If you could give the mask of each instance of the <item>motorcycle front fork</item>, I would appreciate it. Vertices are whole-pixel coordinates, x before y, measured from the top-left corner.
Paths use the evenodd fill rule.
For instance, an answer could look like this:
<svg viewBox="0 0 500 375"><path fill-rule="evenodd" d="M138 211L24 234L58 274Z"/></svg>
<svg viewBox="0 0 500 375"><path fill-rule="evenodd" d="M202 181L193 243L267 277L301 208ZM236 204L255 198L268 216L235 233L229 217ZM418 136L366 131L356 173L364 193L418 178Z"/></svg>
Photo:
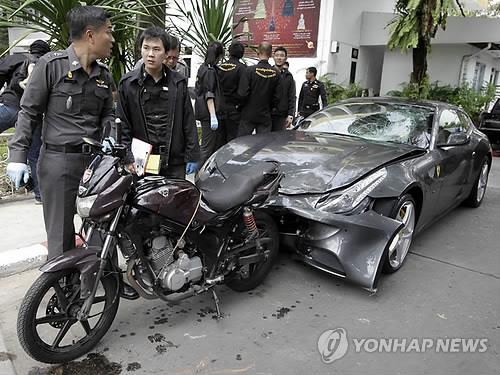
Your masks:
<svg viewBox="0 0 500 375"><path fill-rule="evenodd" d="M98 287L100 281L103 275L108 262L108 258L115 244L115 235L117 226L123 210L123 206L119 206L106 235L100 256L99 268L95 276L95 280L91 292L85 301L77 315L78 320L86 320L89 316ZM91 226L86 237L86 241L90 240L94 228Z"/></svg>

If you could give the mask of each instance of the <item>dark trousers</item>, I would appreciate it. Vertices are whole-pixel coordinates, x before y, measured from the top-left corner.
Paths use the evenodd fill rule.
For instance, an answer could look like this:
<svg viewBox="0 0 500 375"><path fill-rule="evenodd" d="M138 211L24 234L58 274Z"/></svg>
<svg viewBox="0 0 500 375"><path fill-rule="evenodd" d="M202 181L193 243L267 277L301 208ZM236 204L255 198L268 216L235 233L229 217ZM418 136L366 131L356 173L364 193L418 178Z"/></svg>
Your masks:
<svg viewBox="0 0 500 375"><path fill-rule="evenodd" d="M32 138L32 142L28 151L27 160L31 171L31 175L33 179L34 187L34 194L36 199L41 199L40 187L39 187L37 171L37 166L42 142L41 141L41 125L36 127L33 133Z"/></svg>
<svg viewBox="0 0 500 375"><path fill-rule="evenodd" d="M219 147L227 143L236 138L237 138L239 130L239 126L241 118L241 112L235 110L226 114L224 119L220 120L219 125L221 125L222 136L221 138L222 144L219 145Z"/></svg>
<svg viewBox="0 0 500 375"><path fill-rule="evenodd" d="M43 199L43 211L48 243L48 258L49 260L75 247L75 239L74 216L76 212L75 202L79 183L85 169L91 160L91 156L78 153L64 153L49 151L42 147L38 163L38 179L40 183L41 192Z"/></svg>
<svg viewBox="0 0 500 375"><path fill-rule="evenodd" d="M202 132L201 149L201 165L203 165L208 158L222 145L223 135L220 124L217 130L212 130L209 121L201 121Z"/></svg>
<svg viewBox="0 0 500 375"><path fill-rule="evenodd" d="M161 167L160 171L160 175L168 178L172 178L185 179L185 176L186 164L182 164L180 165L173 165L165 166Z"/></svg>
<svg viewBox="0 0 500 375"><path fill-rule="evenodd" d="M258 123L252 122L245 120L242 119L240 122L238 135L240 136L251 135L255 129L257 134L270 132L272 127L272 124L271 120L262 123Z"/></svg>
<svg viewBox="0 0 500 375"><path fill-rule="evenodd" d="M286 130L286 123L287 117L282 117L272 116L272 126L271 131L273 132L278 131L282 131Z"/></svg>

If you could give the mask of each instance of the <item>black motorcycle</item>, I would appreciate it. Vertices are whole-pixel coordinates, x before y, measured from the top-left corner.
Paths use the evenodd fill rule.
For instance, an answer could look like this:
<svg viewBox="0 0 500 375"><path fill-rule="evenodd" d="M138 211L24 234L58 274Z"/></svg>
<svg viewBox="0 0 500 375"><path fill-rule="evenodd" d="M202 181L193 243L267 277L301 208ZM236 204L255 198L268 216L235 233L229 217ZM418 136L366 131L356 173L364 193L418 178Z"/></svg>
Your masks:
<svg viewBox="0 0 500 375"><path fill-rule="evenodd" d="M208 179L195 185L185 180L151 176L140 179L126 171L123 161L125 149L119 142L106 153L98 151L81 179L76 203L78 213L84 219L80 233L85 246L68 251L39 268L43 273L28 290L20 307L17 325L18 336L23 349L37 361L48 363L63 363L76 359L92 349L109 329L117 312L125 272L128 283L143 298L176 302L208 291L212 291L218 317L220 313L215 286L221 283L236 291L248 291L259 285L270 271L279 251L278 232L274 220L261 208L268 197L277 191L282 175L276 162L265 162L246 168L224 180ZM118 251L122 254L127 266L125 271L119 268ZM88 139L84 140L97 150L101 150L101 143ZM212 162L204 168L217 168Z"/></svg>

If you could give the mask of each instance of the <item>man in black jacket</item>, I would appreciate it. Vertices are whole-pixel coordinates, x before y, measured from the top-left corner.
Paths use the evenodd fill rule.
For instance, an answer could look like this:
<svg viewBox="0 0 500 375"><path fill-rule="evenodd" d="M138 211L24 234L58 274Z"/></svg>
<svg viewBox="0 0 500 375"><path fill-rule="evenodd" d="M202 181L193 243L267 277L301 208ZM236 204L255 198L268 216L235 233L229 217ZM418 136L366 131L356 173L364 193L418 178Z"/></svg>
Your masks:
<svg viewBox="0 0 500 375"><path fill-rule="evenodd" d="M241 105L243 98L238 95L238 91L247 84L246 67L240 60L243 57L245 48L241 42L237 41L231 44L228 50L230 57L226 62L219 64L218 75L223 97L222 103L222 107L218 113L221 119L220 123L222 134L221 144L219 147L237 137L241 115Z"/></svg>
<svg viewBox="0 0 500 375"><path fill-rule="evenodd" d="M271 114L272 122L272 131L280 131L284 130L292 124L296 103L296 89L295 82L291 73L284 66L287 61L287 52L286 48L280 46L275 49L273 57L275 64L275 68L279 70L281 79L280 86L279 102L277 104L272 110Z"/></svg>
<svg viewBox="0 0 500 375"><path fill-rule="evenodd" d="M129 149L127 159L131 170L134 159L129 147L134 137L153 145L152 154L160 155L160 167L159 174L167 177L184 178L186 174L195 173L198 167L199 153L198 137L192 107L188 93L187 84L187 79L180 74L169 69L163 62L170 47L169 37L161 27L151 27L144 31L140 39L141 53L144 62L141 66L123 76L118 89L119 97L117 109L117 115L123 122L123 142Z"/></svg>
<svg viewBox="0 0 500 375"><path fill-rule="evenodd" d="M278 103L280 90L279 88L280 78L276 69L271 66L268 61L272 53L272 45L267 42L261 42L258 47L258 54L259 62L255 65L247 68L247 76L248 82L240 92L240 96L247 98L243 107L239 130L239 136L250 135L255 129L257 133L266 133L271 131L272 124L271 119L271 109Z"/></svg>
<svg viewBox="0 0 500 375"><path fill-rule="evenodd" d="M0 61L0 90L6 84L4 91L0 95L0 133L10 128L14 127L20 107L20 103L29 75L39 58L50 51L49 45L44 40L36 40L29 46L29 55L20 54L9 55ZM31 172L36 203L41 205L41 196L38 184L37 171L37 164L39 156L41 144L41 126L37 126L32 135L32 142L29 149L27 157Z"/></svg>

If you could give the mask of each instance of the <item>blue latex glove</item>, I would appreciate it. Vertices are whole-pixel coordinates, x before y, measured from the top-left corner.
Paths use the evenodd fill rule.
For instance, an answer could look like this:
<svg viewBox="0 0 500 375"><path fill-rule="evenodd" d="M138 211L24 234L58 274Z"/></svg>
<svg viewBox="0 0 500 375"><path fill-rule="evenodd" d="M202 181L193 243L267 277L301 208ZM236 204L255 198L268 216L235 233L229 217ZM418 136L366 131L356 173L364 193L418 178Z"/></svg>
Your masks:
<svg viewBox="0 0 500 375"><path fill-rule="evenodd" d="M211 130L215 131L216 130L218 129L218 120L216 116L211 116L210 118L210 122Z"/></svg>
<svg viewBox="0 0 500 375"><path fill-rule="evenodd" d="M186 174L188 175L194 173L198 171L198 163L194 162L188 162L186 165Z"/></svg>
<svg viewBox="0 0 500 375"><path fill-rule="evenodd" d="M21 181L24 181L24 185L28 182L29 178L29 173L27 164L23 163L13 162L7 163L6 174L14 184L16 189L19 189L21 186Z"/></svg>

